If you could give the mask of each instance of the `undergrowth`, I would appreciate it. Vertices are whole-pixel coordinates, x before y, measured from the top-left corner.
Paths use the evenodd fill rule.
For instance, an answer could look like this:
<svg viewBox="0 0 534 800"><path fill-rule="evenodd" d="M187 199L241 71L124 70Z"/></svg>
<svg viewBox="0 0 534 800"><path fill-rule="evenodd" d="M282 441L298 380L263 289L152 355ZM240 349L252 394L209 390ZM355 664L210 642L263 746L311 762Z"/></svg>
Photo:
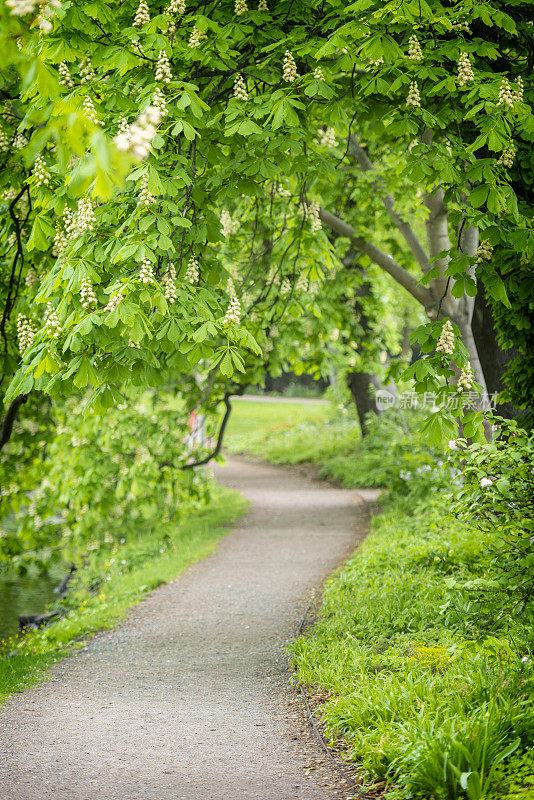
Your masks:
<svg viewBox="0 0 534 800"><path fill-rule="evenodd" d="M308 419L304 405L296 421L284 420L278 429L262 418L263 408L257 409L251 447L244 434L232 447L277 463L291 464L309 461L319 465L321 475L346 487L382 486L390 491L381 512L374 517L370 535L339 572L328 581L317 625L310 635L300 637L291 648L299 681L328 697L320 712L328 736L347 745L349 758L360 765L363 780L381 787L389 800L441 800L496 798L503 800L533 800L534 796L533 619L526 613L519 618L491 613L492 598L480 600L473 591L462 590L491 574L498 534L452 517L447 496L461 479L445 453L425 446L418 432L418 414L401 414L397 409L371 421L370 433L361 442L355 418L338 408L319 419Z"/></svg>
<svg viewBox="0 0 534 800"><path fill-rule="evenodd" d="M169 522L141 532L137 536L121 540L89 557L83 567L79 569L66 597L56 603L54 607L61 607L63 618L47 627L0 642L0 699L14 692L21 692L44 676L51 665L84 644L87 637L98 631L115 626L124 616L129 608L139 602L144 594L171 580L193 563L208 556L226 531L225 527L235 520L246 508L246 501L236 493L222 487L214 487L209 505L200 509L192 509L175 522Z"/></svg>

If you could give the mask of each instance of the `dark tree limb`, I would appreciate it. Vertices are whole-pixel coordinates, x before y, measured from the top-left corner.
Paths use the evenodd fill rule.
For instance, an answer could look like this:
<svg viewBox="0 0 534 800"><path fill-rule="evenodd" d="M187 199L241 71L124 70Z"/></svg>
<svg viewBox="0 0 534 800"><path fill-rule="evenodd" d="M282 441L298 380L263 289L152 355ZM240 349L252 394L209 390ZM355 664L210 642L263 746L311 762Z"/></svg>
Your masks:
<svg viewBox="0 0 534 800"><path fill-rule="evenodd" d="M232 394L242 395L246 387L242 386L236 391L226 391L223 400L226 407L225 413L220 427L216 445L212 452L202 459L198 461L186 464L180 468L184 470L202 466L208 463L213 459L218 456L222 448L225 432L232 408L230 400Z"/></svg>
<svg viewBox="0 0 534 800"><path fill-rule="evenodd" d="M11 403L6 413L4 420L0 437L0 450L7 444L11 437L15 420L16 420L17 415L20 408L28 399L28 394L23 394L15 398Z"/></svg>

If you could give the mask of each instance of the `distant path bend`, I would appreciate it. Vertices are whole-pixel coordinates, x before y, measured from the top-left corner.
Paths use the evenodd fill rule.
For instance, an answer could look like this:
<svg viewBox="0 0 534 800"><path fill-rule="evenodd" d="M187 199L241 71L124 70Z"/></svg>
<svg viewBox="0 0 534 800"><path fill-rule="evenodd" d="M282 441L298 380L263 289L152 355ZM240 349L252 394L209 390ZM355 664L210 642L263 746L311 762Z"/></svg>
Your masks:
<svg viewBox="0 0 534 800"><path fill-rule="evenodd" d="M285 723L280 710L290 680L284 645L290 640L315 588L350 553L365 532L367 513L357 493L320 483L286 469L231 459L225 468L216 468L220 482L243 493L252 503L250 511L220 544L216 553L146 598L116 630L96 635L81 652L55 666L50 681L12 700L0 712L0 797L4 800L291 800L330 800L337 794L319 779L305 773L298 743L283 734Z"/></svg>

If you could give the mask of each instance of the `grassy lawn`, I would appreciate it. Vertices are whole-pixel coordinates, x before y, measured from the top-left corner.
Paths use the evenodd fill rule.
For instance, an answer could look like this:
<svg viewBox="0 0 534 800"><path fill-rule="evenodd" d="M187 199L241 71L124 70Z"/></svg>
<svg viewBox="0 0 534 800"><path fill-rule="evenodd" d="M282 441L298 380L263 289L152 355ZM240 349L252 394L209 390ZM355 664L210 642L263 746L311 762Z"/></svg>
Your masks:
<svg viewBox="0 0 534 800"><path fill-rule="evenodd" d="M228 526L246 510L247 503L240 495L225 488L215 486L210 504L203 509L190 511L179 521L154 530L149 530L133 540L119 544L105 555L106 560L94 565L92 571L93 577L88 586L86 577L77 578L63 605L69 604L68 616L39 631L0 642L0 699L14 692L20 692L44 677L49 667L55 662L83 645L87 637L101 630L115 626L144 595L158 586L175 578L189 566L209 555L228 530Z"/></svg>
<svg viewBox="0 0 534 800"><path fill-rule="evenodd" d="M356 421L327 407L265 405L236 402L227 444L229 452L243 452L276 463L318 463L322 475L349 487L381 485L390 490L365 542L327 584L316 627L291 646L298 681L324 700L317 709L331 741L344 741L348 758L360 765L362 780L392 800L534 800L533 630L526 620L496 624L491 603L454 588L455 583L475 582L487 572L497 537L483 539L479 532L451 518L446 497L451 477L440 468L446 456L423 446L415 419L382 418L362 442Z"/></svg>
<svg viewBox="0 0 534 800"><path fill-rule="evenodd" d="M354 453L359 439L359 427L356 421L333 414L330 406L305 403L267 402L263 403L241 400L234 402L225 440L225 450L230 453L246 453L279 464L294 464L306 462L322 464L334 455Z"/></svg>

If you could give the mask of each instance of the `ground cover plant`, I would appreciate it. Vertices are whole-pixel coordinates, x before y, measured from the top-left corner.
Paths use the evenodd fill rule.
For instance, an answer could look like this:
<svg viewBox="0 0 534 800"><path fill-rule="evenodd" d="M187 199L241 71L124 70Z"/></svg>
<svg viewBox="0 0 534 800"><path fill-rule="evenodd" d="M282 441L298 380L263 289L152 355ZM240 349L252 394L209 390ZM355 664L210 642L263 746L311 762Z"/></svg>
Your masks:
<svg viewBox="0 0 534 800"><path fill-rule="evenodd" d="M287 464L297 460L293 448L306 432L309 441L302 451L314 454L326 473L347 485L381 485L391 490L367 540L328 583L316 627L291 647L299 681L327 698L318 711L330 738L345 744L349 758L361 765L362 779L381 787L391 799L504 797L525 800L533 796L534 678L533 673L534 617L531 597L517 609L504 592L489 592L506 571L506 585L518 560L524 581L530 565L521 565L521 553L504 562L502 551L514 531L514 544L530 533L531 518L517 501L532 481L532 438L516 429L516 445L500 451L497 443L487 446L493 454L493 463L482 447L460 461L455 457L463 442L455 440L447 451L427 447L417 434L417 419L393 410L372 422L368 435L348 454L341 438L339 455L328 454L323 462L314 446L317 421L304 422L305 408L298 423L276 432L257 407L255 435L269 432L269 446L262 452L265 458L284 461L283 441L292 442L285 452ZM499 480L497 461L516 495L508 499L517 510L514 526L505 514L506 532L469 514L470 482L477 493L491 487L485 482ZM457 504L465 493L469 502L451 514L452 487L457 488ZM496 507L496 498L479 499L476 508ZM502 459L510 461L522 480L508 470ZM251 452L259 452L255 441Z"/></svg>
<svg viewBox="0 0 534 800"><path fill-rule="evenodd" d="M67 595L51 604L51 609L60 608L63 618L45 628L0 641L0 700L8 694L22 691L45 674L47 669L59 659L73 652L84 643L89 635L114 626L122 619L129 608L141 600L144 594L171 580L193 563L208 556L234 520L246 509L246 501L236 493L218 486L213 486L209 505L199 508L189 507L186 513L175 520L164 523L156 520L132 537L118 539L92 553L77 573Z"/></svg>

